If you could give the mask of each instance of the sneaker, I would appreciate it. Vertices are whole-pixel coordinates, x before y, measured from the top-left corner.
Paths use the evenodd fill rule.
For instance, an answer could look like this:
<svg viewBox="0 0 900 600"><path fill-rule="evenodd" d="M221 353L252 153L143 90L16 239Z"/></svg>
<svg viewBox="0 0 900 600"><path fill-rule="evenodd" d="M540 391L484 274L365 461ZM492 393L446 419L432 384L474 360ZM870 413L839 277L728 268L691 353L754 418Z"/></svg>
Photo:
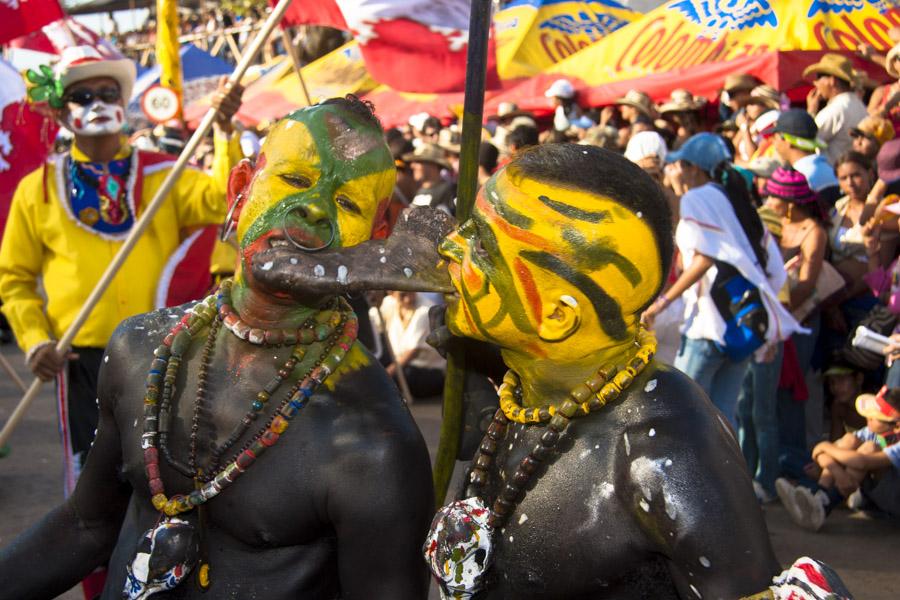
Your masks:
<svg viewBox="0 0 900 600"><path fill-rule="evenodd" d="M784 478L777 478L775 484L776 492L783 505L791 518L795 522L799 521L800 516L795 497L795 486Z"/></svg>
<svg viewBox="0 0 900 600"><path fill-rule="evenodd" d="M826 515L825 508L820 499L815 496L808 488L797 486L794 492L794 499L797 508L799 519L795 520L796 524L803 528L816 533L824 524Z"/></svg>
<svg viewBox="0 0 900 600"><path fill-rule="evenodd" d="M774 495L766 491L764 487L756 480L752 480L753 488L755 494L759 502L764 505L774 503L779 499Z"/></svg>
<svg viewBox="0 0 900 600"><path fill-rule="evenodd" d="M863 510L868 504L867 499L862 495L861 490L858 489L848 496L846 503L849 508L856 511Z"/></svg>

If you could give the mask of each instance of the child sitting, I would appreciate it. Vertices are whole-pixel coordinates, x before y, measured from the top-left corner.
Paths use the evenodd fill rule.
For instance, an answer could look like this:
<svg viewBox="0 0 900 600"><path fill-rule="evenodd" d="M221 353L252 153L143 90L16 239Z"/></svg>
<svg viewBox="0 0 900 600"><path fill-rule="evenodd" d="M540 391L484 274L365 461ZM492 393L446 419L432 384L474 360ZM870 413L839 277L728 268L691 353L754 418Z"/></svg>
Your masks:
<svg viewBox="0 0 900 600"><path fill-rule="evenodd" d="M891 516L900 516L900 444L896 443L900 437L900 389L883 387L877 395L865 394L858 397L856 403L857 412L867 420L867 426L844 436L835 442L822 442L813 449L812 459L821 469L818 480L818 489L814 492L805 487L792 485L788 480L781 478L776 481L776 489L793 522L810 531L818 531L822 526L828 513L838 504L857 490L877 508Z"/></svg>

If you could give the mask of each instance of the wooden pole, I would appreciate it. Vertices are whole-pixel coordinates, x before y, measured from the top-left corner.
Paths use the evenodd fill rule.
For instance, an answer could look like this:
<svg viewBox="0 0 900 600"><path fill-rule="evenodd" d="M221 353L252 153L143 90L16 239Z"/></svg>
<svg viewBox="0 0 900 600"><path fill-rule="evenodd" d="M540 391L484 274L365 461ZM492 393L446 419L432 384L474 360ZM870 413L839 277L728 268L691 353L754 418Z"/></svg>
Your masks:
<svg viewBox="0 0 900 600"><path fill-rule="evenodd" d="M472 0L470 18L464 105L460 159L460 171L458 180L456 218L461 223L468 219L472 209L477 191L478 156L483 118L483 106L486 81L488 42L491 14L491 0ZM457 340L448 347L443 409L438 449L433 470L435 500L438 506L442 505L450 482L459 450L463 424L463 398L465 387L465 356L461 342Z"/></svg>
<svg viewBox="0 0 900 600"><path fill-rule="evenodd" d="M402 367L396 364L397 358L388 335L385 321L379 305L375 307L376 312L379 322L379 328L383 336L385 349L391 362L395 364L398 386L404 399L408 405L413 404L413 397L408 386Z"/></svg>
<svg viewBox="0 0 900 600"><path fill-rule="evenodd" d="M163 203L204 137L211 127L218 111L211 107L186 145L157 192L131 230L126 239L68 329L57 343L56 350L61 356L66 353L75 337L85 323L99 300L106 290ZM230 77L227 84L229 89L240 82L253 59L276 26L280 23L291 0L280 0L271 13ZM0 448L4 445L36 396L41 386L41 380L35 377L25 394L0 432Z"/></svg>
<svg viewBox="0 0 900 600"><path fill-rule="evenodd" d="M20 389L23 393L27 391L27 388L24 382L15 370L6 357L0 354L0 365L7 373L13 381Z"/></svg>
<svg viewBox="0 0 900 600"><path fill-rule="evenodd" d="M299 79L305 100L308 106L311 106L313 103L309 95L302 72L302 66L299 55L296 48L293 43L293 39L287 29L282 29L282 39L289 56L290 56L295 72Z"/></svg>

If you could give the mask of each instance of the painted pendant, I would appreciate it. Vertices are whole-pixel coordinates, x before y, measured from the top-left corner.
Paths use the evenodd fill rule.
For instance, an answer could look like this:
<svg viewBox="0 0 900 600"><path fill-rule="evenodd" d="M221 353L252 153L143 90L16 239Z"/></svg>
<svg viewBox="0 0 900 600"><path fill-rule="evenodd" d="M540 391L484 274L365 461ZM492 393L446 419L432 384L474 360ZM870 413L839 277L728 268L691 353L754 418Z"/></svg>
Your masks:
<svg viewBox="0 0 900 600"><path fill-rule="evenodd" d="M198 538L195 528L190 523L177 518L167 517L154 527L146 531L139 542L134 559L127 567L126 582L121 596L130 600L142 600L156 593L171 590L180 584L196 565L198 558Z"/></svg>
<svg viewBox="0 0 900 600"><path fill-rule="evenodd" d="M492 528L488 524L489 509L481 498L474 497L465 500L453 502L439 510L434 519L423 549L426 561L429 565L433 575L440 585L442 599L468 599L483 588L483 576L490 566L493 558Z"/></svg>

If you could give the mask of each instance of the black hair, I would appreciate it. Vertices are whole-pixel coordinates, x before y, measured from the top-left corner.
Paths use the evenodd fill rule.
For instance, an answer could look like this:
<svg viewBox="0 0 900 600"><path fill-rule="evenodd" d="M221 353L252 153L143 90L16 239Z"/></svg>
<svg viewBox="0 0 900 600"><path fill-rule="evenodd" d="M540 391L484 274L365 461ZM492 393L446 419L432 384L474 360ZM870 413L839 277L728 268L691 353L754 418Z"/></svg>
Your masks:
<svg viewBox="0 0 900 600"><path fill-rule="evenodd" d="M394 143L399 140L405 139L403 134L397 127L393 127L386 130L384 134L385 139L386 143L390 146Z"/></svg>
<svg viewBox="0 0 900 600"><path fill-rule="evenodd" d="M750 244L756 259L764 272L768 263L768 254L762 244L764 237L765 229L752 201L750 192L743 176L734 169L729 162L723 161L713 169L711 174L713 181L721 185L726 196L729 200L733 210Z"/></svg>
<svg viewBox="0 0 900 600"><path fill-rule="evenodd" d="M433 116L429 116L424 120L422 130L420 131L424 132L430 128L435 130L439 132L442 128L442 124L439 118Z"/></svg>
<svg viewBox="0 0 900 600"><path fill-rule="evenodd" d="M852 150L841 155L834 163L834 169L836 173L839 166L849 162L854 163L862 167L868 171L873 171L873 166L872 161L862 154L856 151Z"/></svg>
<svg viewBox="0 0 900 600"><path fill-rule="evenodd" d="M370 101L361 99L353 94L348 94L342 98L337 97L328 99L319 103L319 105L334 105L356 116L364 123L373 126L382 132L382 126L380 121L375 114L375 105Z"/></svg>
<svg viewBox="0 0 900 600"><path fill-rule="evenodd" d="M661 262L661 276L660 287L648 298L647 305L654 299L664 283L669 270L673 254L672 217L668 203L659 184L639 167L616 152L592 146L569 143L554 144L550 143L532 147L517 154L506 168L512 177L525 177L610 198L636 214L649 226L656 240Z"/></svg>
<svg viewBox="0 0 900 600"><path fill-rule="evenodd" d="M886 403L891 406L895 410L900 411L900 388L896 387L894 388L889 388L887 392L883 396Z"/></svg>
<svg viewBox="0 0 900 600"><path fill-rule="evenodd" d="M520 151L532 146L538 145L539 141L539 134L537 128L527 125L519 125L509 133L506 139L507 146L515 146L516 150Z"/></svg>
<svg viewBox="0 0 900 600"><path fill-rule="evenodd" d="M495 171L498 163L499 152L496 146L490 142L485 141L480 143L479 150L479 155L478 164L491 174Z"/></svg>

